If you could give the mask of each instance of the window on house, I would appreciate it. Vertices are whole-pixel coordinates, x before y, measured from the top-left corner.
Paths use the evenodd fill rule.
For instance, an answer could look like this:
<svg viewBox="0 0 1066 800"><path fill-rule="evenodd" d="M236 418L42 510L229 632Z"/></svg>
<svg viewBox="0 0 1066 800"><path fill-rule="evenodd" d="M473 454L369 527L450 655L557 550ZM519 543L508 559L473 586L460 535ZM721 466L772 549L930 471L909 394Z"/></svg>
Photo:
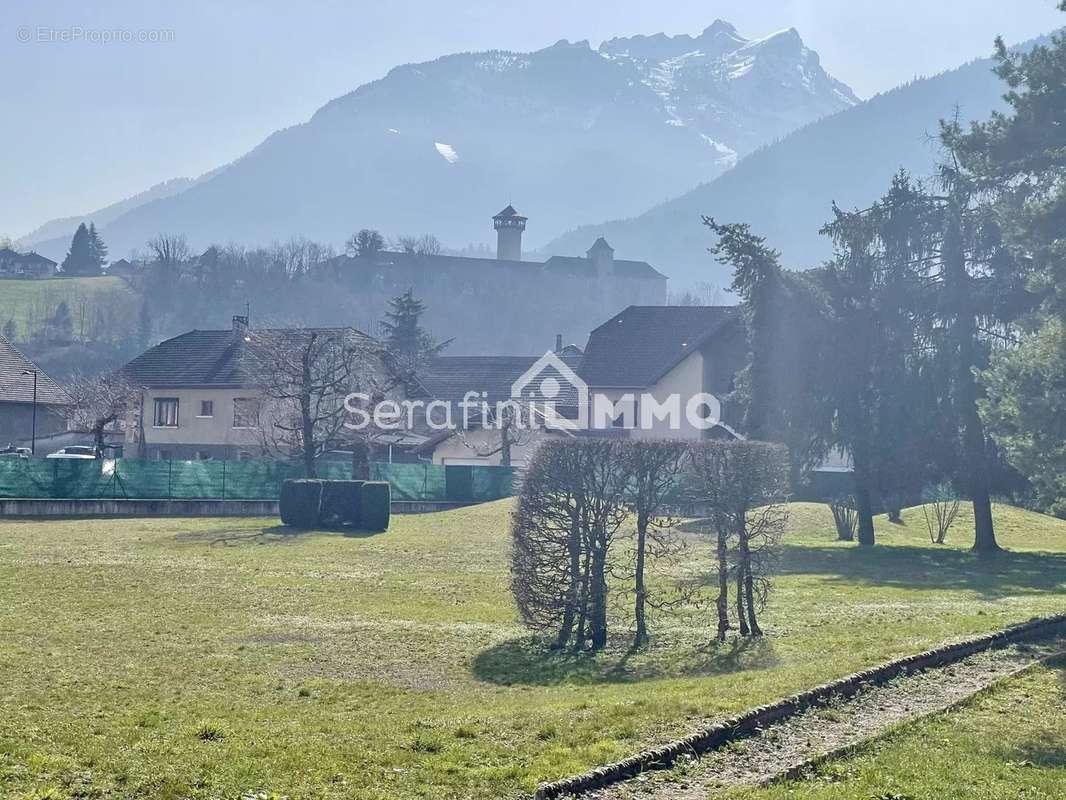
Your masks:
<svg viewBox="0 0 1066 800"><path fill-rule="evenodd" d="M243 462L252 461L252 456L250 452L241 450L237 452L237 460Z"/></svg>
<svg viewBox="0 0 1066 800"><path fill-rule="evenodd" d="M156 398L155 401L154 427L178 427L179 421L179 402L177 398Z"/></svg>
<svg viewBox="0 0 1066 800"><path fill-rule="evenodd" d="M233 402L233 428L253 428L258 427L259 421L259 401L255 398L235 398Z"/></svg>
<svg viewBox="0 0 1066 800"><path fill-rule="evenodd" d="M202 400L200 404L200 417L214 417L213 401L209 400Z"/></svg>

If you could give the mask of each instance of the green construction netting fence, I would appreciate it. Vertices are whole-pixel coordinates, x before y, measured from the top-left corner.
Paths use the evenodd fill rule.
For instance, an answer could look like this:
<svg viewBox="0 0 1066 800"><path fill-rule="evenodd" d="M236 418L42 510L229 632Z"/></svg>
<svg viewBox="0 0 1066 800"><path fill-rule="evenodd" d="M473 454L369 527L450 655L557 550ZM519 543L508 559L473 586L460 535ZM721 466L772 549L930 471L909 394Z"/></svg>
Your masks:
<svg viewBox="0 0 1066 800"><path fill-rule="evenodd" d="M266 461L171 461L45 459L11 459L0 461L0 498L75 499L277 499L282 481L303 476L302 466ZM480 502L511 496L514 475L512 468L491 466L446 466L427 464L373 463L371 467L371 479L390 482L393 500L426 501ZM340 462L326 462L317 465L318 477L325 479L350 479L351 466Z"/></svg>

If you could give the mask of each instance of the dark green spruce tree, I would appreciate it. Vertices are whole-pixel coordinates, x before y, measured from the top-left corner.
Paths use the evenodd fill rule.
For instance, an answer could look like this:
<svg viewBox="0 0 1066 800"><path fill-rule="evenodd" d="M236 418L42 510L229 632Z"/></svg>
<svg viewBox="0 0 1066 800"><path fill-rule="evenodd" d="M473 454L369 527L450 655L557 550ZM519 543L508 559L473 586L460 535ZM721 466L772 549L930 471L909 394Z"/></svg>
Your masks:
<svg viewBox="0 0 1066 800"><path fill-rule="evenodd" d="M1066 99L1066 35L1058 33L1049 44L1018 55L1011 52L997 39L997 74L1007 83L1007 110L965 130L955 122L943 126L942 138L956 159L951 185L966 188L989 207L993 222L1002 235L1003 249L1012 257L1017 276L1027 282L1028 299L1015 281L999 293L998 318L1018 316L1027 299L1040 301L1038 312L1023 320L1016 337L1020 346L996 346L988 368L981 371L975 392L982 420L1010 463L1030 479L1041 507L1066 518L1066 401ZM975 545L993 551L994 540L985 535ZM1012 333L999 326L998 335Z"/></svg>
<svg viewBox="0 0 1066 800"><path fill-rule="evenodd" d="M92 262L95 266L96 272L101 271L103 267L107 262L108 248L98 233L94 223L90 223L88 230L89 242L89 250Z"/></svg>
<svg viewBox="0 0 1066 800"><path fill-rule="evenodd" d="M426 309L425 304L413 295L413 290L409 289L404 293L389 300L389 309L386 313L386 320L382 322L386 348L400 370L406 373L414 373L429 359L437 355L447 347L450 341L439 342L421 326L421 319Z"/></svg>
<svg viewBox="0 0 1066 800"><path fill-rule="evenodd" d="M732 289L742 300L748 338L748 362L738 381L737 389L726 401L744 409L742 430L750 438L781 443L789 449L792 486L800 486L808 471L824 459L831 445L831 425L825 410L824 393L828 328L825 295L815 273L788 271L780 267L779 254L745 224L723 224L706 217L703 222L720 238L711 251L721 263L734 269Z"/></svg>
<svg viewBox="0 0 1066 800"><path fill-rule="evenodd" d="M75 276L83 276L98 275L100 271L89 230L85 224L80 223L72 238L70 248L62 264L62 269L65 274Z"/></svg>

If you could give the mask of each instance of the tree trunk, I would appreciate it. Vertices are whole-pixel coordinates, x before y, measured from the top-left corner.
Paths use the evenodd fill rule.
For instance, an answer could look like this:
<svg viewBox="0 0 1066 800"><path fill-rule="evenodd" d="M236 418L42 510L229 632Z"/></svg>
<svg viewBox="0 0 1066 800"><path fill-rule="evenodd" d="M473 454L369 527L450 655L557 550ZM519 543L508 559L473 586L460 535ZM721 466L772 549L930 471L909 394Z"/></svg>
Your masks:
<svg viewBox="0 0 1066 800"><path fill-rule="evenodd" d="M856 465L854 476L855 488L856 512L858 520L858 529L857 536L859 544L863 546L873 546L875 542L872 501L868 475Z"/></svg>
<svg viewBox="0 0 1066 800"><path fill-rule="evenodd" d="M746 599L749 624L752 637L757 637L762 636L763 632L758 624L756 617L754 594L754 584L753 577L749 569L746 576Z"/></svg>
<svg viewBox="0 0 1066 800"><path fill-rule="evenodd" d="M608 632L607 617L606 544L603 540L603 531L595 531L594 536L591 564L590 587L591 592L590 637L590 645L593 650L601 650L606 646Z"/></svg>
<svg viewBox="0 0 1066 800"><path fill-rule="evenodd" d="M581 562L580 533L578 521L575 514L571 519L571 523L567 543L569 566L569 584L565 606L558 636L556 642L556 649L564 650L574 634L579 602L582 577Z"/></svg>
<svg viewBox="0 0 1066 800"><path fill-rule="evenodd" d="M509 467L512 465L512 443L510 431L510 423L506 423L501 430L500 466Z"/></svg>
<svg viewBox="0 0 1066 800"><path fill-rule="evenodd" d="M736 607L739 631L741 636L748 636L750 632L747 619L744 602L745 572L738 562L736 573Z"/></svg>
<svg viewBox="0 0 1066 800"><path fill-rule="evenodd" d="M762 632L756 620L753 589L754 585L751 562L751 554L746 524L742 522L738 534L738 584L743 577L742 588L738 585L738 608L739 616L743 621L746 610L747 623L741 625L741 632L746 635L761 636Z"/></svg>
<svg viewBox="0 0 1066 800"><path fill-rule="evenodd" d="M300 399L301 421L301 442L304 465L307 478L317 478L316 457L314 439L314 419L312 415L312 402L310 390L312 383L311 360L311 352L310 347L305 347L302 354L302 382Z"/></svg>
<svg viewBox="0 0 1066 800"><path fill-rule="evenodd" d="M1000 550L996 541L992 517L985 435L977 407L978 389L973 370L977 365L977 326L972 281L967 270L962 231L963 199L955 186L948 207L948 219L943 242L944 281L948 310L955 316L949 336L955 347L954 372L956 411L962 422L962 469L973 506L975 519L975 536L973 550L980 555L992 554Z"/></svg>
<svg viewBox="0 0 1066 800"><path fill-rule="evenodd" d="M1001 550L996 540L991 510L991 500L986 486L984 490L979 496L976 492L972 500L975 520L975 539L973 549L980 556L991 555Z"/></svg>
<svg viewBox="0 0 1066 800"><path fill-rule="evenodd" d="M632 646L634 650L643 647L648 641L646 618L646 606L647 592L644 577L648 520L640 513L637 522L635 577L635 615L636 629Z"/></svg>
<svg viewBox="0 0 1066 800"><path fill-rule="evenodd" d="M719 531L717 539L717 553L719 576L719 593L716 603L718 619L717 637L719 642L725 642L726 634L730 627L728 609L728 581L727 534L723 531Z"/></svg>
<svg viewBox="0 0 1066 800"><path fill-rule="evenodd" d="M369 445L364 439L359 438L353 441L352 448L352 455L351 474L352 480L361 480L366 481L370 480L370 468Z"/></svg>

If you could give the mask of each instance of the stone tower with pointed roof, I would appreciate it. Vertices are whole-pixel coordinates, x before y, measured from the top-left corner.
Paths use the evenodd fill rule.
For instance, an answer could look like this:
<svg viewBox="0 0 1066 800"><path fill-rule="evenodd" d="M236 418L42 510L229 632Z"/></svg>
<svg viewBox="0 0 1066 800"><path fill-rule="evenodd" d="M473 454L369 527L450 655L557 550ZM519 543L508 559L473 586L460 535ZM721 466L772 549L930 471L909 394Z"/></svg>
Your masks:
<svg viewBox="0 0 1066 800"><path fill-rule="evenodd" d="M614 260L614 250L601 235L586 253L589 260L592 264L598 277L601 278L606 278L611 276L613 272Z"/></svg>
<svg viewBox="0 0 1066 800"><path fill-rule="evenodd" d="M521 215L510 204L493 217L494 227L497 232L497 260L521 261L521 243L522 235L528 218Z"/></svg>

